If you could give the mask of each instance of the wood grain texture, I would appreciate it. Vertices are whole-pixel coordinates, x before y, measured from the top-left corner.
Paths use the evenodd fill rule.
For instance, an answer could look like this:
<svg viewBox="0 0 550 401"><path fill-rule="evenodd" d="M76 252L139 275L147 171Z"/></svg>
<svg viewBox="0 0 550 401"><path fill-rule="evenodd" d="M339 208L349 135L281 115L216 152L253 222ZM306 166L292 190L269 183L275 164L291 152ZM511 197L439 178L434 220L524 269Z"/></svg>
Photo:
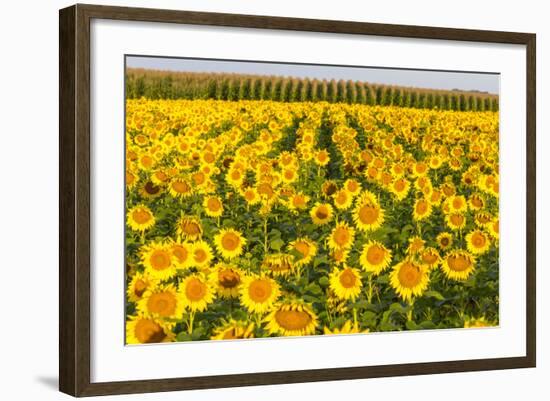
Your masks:
<svg viewBox="0 0 550 401"><path fill-rule="evenodd" d="M59 298L60 321L59 330L59 385L62 392L75 396L81 396L213 388L367 378L534 367L536 362L536 269L535 265L536 177L536 39L535 34L381 24L258 16L85 5L80 4L59 11L60 36L59 107L60 132L59 137L60 160L59 165L59 225L60 279ZM99 383L90 383L90 94L90 22L91 18L251 28L431 39L504 43L525 45L527 50L527 195L527 249L526 356L522 357L344 368L340 368L198 377Z"/></svg>

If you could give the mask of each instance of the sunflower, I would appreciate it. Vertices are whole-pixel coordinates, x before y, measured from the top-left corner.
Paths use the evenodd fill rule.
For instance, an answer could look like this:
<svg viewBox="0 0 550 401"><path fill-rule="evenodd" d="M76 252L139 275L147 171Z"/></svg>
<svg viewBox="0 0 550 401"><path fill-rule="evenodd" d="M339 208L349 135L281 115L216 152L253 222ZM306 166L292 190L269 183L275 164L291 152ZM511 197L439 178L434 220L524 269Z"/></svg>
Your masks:
<svg viewBox="0 0 550 401"><path fill-rule="evenodd" d="M173 261L178 269L185 269L191 266L192 262L192 248L189 243L181 242L171 242L169 246L173 257Z"/></svg>
<svg viewBox="0 0 550 401"><path fill-rule="evenodd" d="M458 213L456 214L464 213L467 209L468 204L464 196L460 195L456 195L449 197L445 202L446 205L452 213Z"/></svg>
<svg viewBox="0 0 550 401"><path fill-rule="evenodd" d="M186 240L191 241L199 240L202 236L203 231L202 226L200 221L197 217L191 216L182 215L177 223L177 232L178 236L182 237Z"/></svg>
<svg viewBox="0 0 550 401"><path fill-rule="evenodd" d="M349 249L353 244L355 234L355 230L349 226L346 222L339 222L332 231L329 237L328 244L329 248L333 250L342 249Z"/></svg>
<svg viewBox="0 0 550 401"><path fill-rule="evenodd" d="M177 272L176 269L177 266L174 260L170 246L166 244L157 242L152 242L140 248L141 258L141 263L145 268L145 272L152 278L160 280L166 280L175 276Z"/></svg>
<svg viewBox="0 0 550 401"><path fill-rule="evenodd" d="M206 196L203 201L203 207L207 215L211 217L219 217L223 214L224 208L222 201L219 197L215 196Z"/></svg>
<svg viewBox="0 0 550 401"><path fill-rule="evenodd" d="M151 210L147 206L143 205L137 205L130 209L127 214L127 223L132 230L144 232L146 230L152 227L155 223L155 218Z"/></svg>
<svg viewBox="0 0 550 401"><path fill-rule="evenodd" d="M209 338L212 340L230 340L239 339L254 338L254 324L246 321L240 321L232 319L227 322L223 322L213 330L213 335Z"/></svg>
<svg viewBox="0 0 550 401"><path fill-rule="evenodd" d="M249 312L254 313L263 314L272 308L274 303L280 295L280 289L278 283L274 280L268 277L255 275L246 277L243 280L240 292L240 303L247 308Z"/></svg>
<svg viewBox="0 0 550 401"><path fill-rule="evenodd" d="M466 235L467 249L472 253L476 255L480 255L485 253L489 250L491 243L489 236L484 232L480 230L475 230Z"/></svg>
<svg viewBox="0 0 550 401"><path fill-rule="evenodd" d="M331 220L333 215L333 209L330 204L322 203L316 203L315 207L310 211L310 215L314 224L321 225L325 224Z"/></svg>
<svg viewBox="0 0 550 401"><path fill-rule="evenodd" d="M193 192L192 186L190 184L186 179L182 178L175 178L170 182L169 187L169 192L173 197L180 198L185 198L190 196Z"/></svg>
<svg viewBox="0 0 550 401"><path fill-rule="evenodd" d="M495 325L488 321L483 316L479 318L470 317L466 317L464 320L464 328L477 328L490 327Z"/></svg>
<svg viewBox="0 0 550 401"><path fill-rule="evenodd" d="M430 202L429 202L425 199L417 199L414 205L413 216L414 220L418 221L423 220L427 218L431 215L432 211L432 207Z"/></svg>
<svg viewBox="0 0 550 401"><path fill-rule="evenodd" d="M453 230L459 230L465 227L466 223L466 218L463 214L457 213L453 213L446 215L445 219L448 226L450 228Z"/></svg>
<svg viewBox="0 0 550 401"><path fill-rule="evenodd" d="M292 255L280 253L276 254L266 255L262 263L262 268L266 270L274 276L288 276L292 272L294 268Z"/></svg>
<svg viewBox="0 0 550 401"><path fill-rule="evenodd" d="M451 279L458 280L465 280L472 273L475 268L475 259L472 255L467 252L463 250L453 250L448 253L443 259L442 268L447 277Z"/></svg>
<svg viewBox="0 0 550 401"><path fill-rule="evenodd" d="M210 273L209 280L216 291L217 295L223 298L237 298L239 294L240 285L243 277L243 273L237 266L220 263L215 266L214 271Z"/></svg>
<svg viewBox="0 0 550 401"><path fill-rule="evenodd" d="M132 279L128 285L127 292L126 291L128 302L138 302L142 297L145 292L156 284L155 280L154 280L146 274L137 272L133 275Z"/></svg>
<svg viewBox="0 0 550 401"><path fill-rule="evenodd" d="M317 317L311 306L303 303L299 303L292 301L278 305L264 320L268 323L265 327L268 332L273 335L292 336L302 336L314 334L318 323Z"/></svg>
<svg viewBox="0 0 550 401"><path fill-rule="evenodd" d="M242 191L242 195L248 205L254 205L260 202L260 197L255 187L248 187Z"/></svg>
<svg viewBox="0 0 550 401"><path fill-rule="evenodd" d="M494 219L493 218L489 213L483 212L478 212L474 217L474 221L477 226L484 227L490 222Z"/></svg>
<svg viewBox="0 0 550 401"><path fill-rule="evenodd" d="M162 186L154 184L152 181L147 181L141 188L139 192L145 198L149 199L153 199L158 197L162 195Z"/></svg>
<svg viewBox="0 0 550 401"><path fill-rule="evenodd" d="M390 264L392 256L392 252L379 242L375 241L370 241L364 245L359 260L361 266L364 271L373 273L374 275L378 275Z"/></svg>
<svg viewBox="0 0 550 401"><path fill-rule="evenodd" d="M240 232L233 229L221 229L219 233L214 236L214 241L217 249L220 254L223 258L230 259L237 257L243 252L243 247L247 242Z"/></svg>
<svg viewBox="0 0 550 401"><path fill-rule="evenodd" d="M421 263L427 266L431 269L436 268L439 264L441 262L441 258L439 252L434 248L430 247L426 247L421 252L420 250L419 259Z"/></svg>
<svg viewBox="0 0 550 401"><path fill-rule="evenodd" d="M499 219L497 218L490 222L486 225L489 235L490 235L496 240L500 239L499 238Z"/></svg>
<svg viewBox="0 0 550 401"><path fill-rule="evenodd" d="M411 301L414 296L419 296L427 289L429 282L429 277L427 271L420 265L410 259L406 259L394 266L392 271L390 274L390 284L401 298L406 301Z"/></svg>
<svg viewBox="0 0 550 401"><path fill-rule="evenodd" d="M469 197L468 204L469 208L473 211L478 211L482 209L485 205L485 201L482 195L478 194L479 193L474 193Z"/></svg>
<svg viewBox="0 0 550 401"><path fill-rule="evenodd" d="M345 210L349 208L352 204L353 199L353 195L350 193L345 189L341 189L336 192L333 196L333 200L334 204L337 208L341 210Z"/></svg>
<svg viewBox="0 0 550 401"><path fill-rule="evenodd" d="M184 307L193 313L197 311L201 312L207 309L208 305L214 301L215 293L210 284L203 274L197 273L186 277L179 285L179 293Z"/></svg>
<svg viewBox="0 0 550 401"><path fill-rule="evenodd" d="M126 344L146 344L153 343L170 342L174 341L175 337L174 333L172 332L170 324L153 319L153 318L144 316L141 314L136 316L129 316L126 322Z"/></svg>
<svg viewBox="0 0 550 401"><path fill-rule="evenodd" d="M360 193L362 189L361 183L358 181L354 179L347 179L344 183L343 188L347 191L354 197Z"/></svg>
<svg viewBox="0 0 550 401"><path fill-rule="evenodd" d="M330 157L328 151L324 149L320 150L315 153L315 163L319 165L320 166L325 166L329 163L330 159Z"/></svg>
<svg viewBox="0 0 550 401"><path fill-rule="evenodd" d="M146 291L137 305L137 311L146 316L151 316L155 318L170 319L175 319L179 318L183 315L184 305L178 292L172 284L160 285L152 288Z"/></svg>
<svg viewBox="0 0 550 401"><path fill-rule="evenodd" d="M289 209L296 211L303 210L307 208L307 205L310 199L310 197L302 193L296 193L291 196L289 200L288 205Z"/></svg>
<svg viewBox="0 0 550 401"><path fill-rule="evenodd" d="M362 195L358 200L357 205L353 213L353 219L359 229L365 231L372 231L377 229L384 223L384 210L380 207L376 201L369 196Z"/></svg>
<svg viewBox="0 0 550 401"><path fill-rule="evenodd" d="M338 298L345 300L350 300L354 301L361 291L362 285L360 273L357 269L345 266L341 269L334 269L330 275L329 281L331 289Z"/></svg>
<svg viewBox="0 0 550 401"><path fill-rule="evenodd" d="M409 241L409 244L407 248L407 253L412 254L416 254L423 250L426 242L425 240L418 236L414 236L409 238L408 243Z"/></svg>
<svg viewBox="0 0 550 401"><path fill-rule="evenodd" d="M327 180L322 184L321 189L322 192L325 197L329 198L338 190L338 186L334 180Z"/></svg>
<svg viewBox="0 0 550 401"><path fill-rule="evenodd" d="M453 242L453 238L452 234L445 232L441 232L443 233L438 234L436 238L436 241L438 245L441 250L446 250L450 248L452 246Z"/></svg>
<svg viewBox="0 0 550 401"><path fill-rule="evenodd" d="M191 264L196 267L201 268L207 267L213 257L212 250L210 246L207 242L203 241L197 241L192 244L191 248L191 252L192 258Z"/></svg>
<svg viewBox="0 0 550 401"><path fill-rule="evenodd" d="M290 251L294 251L296 255L296 258L294 262L296 266L308 265L313 258L317 253L317 247L315 243L310 239L306 237L302 237L290 242L289 247L288 247Z"/></svg>
<svg viewBox="0 0 550 401"><path fill-rule="evenodd" d="M226 175L226 181L232 186L236 188L239 188L242 184L244 180L245 176L245 175L240 169L236 168L235 169L232 165Z"/></svg>
<svg viewBox="0 0 550 401"><path fill-rule="evenodd" d="M366 330L361 331L358 326L354 324L351 320L347 320L341 327L340 329L336 328L330 329L331 328L325 326L323 329L323 334L328 335L346 334L365 333L369 333L369 329L364 329Z"/></svg>
<svg viewBox="0 0 550 401"><path fill-rule="evenodd" d="M400 201L404 199L407 195L410 189L410 182L405 178L396 178L389 186L389 191Z"/></svg>

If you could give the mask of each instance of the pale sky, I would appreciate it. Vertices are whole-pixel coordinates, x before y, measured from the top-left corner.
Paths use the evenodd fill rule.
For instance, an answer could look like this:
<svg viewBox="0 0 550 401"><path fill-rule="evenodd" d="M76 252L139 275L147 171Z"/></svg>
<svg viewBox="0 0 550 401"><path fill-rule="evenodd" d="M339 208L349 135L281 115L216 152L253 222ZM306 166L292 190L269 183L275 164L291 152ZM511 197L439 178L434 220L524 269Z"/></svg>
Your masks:
<svg viewBox="0 0 550 401"><path fill-rule="evenodd" d="M498 73L484 72L463 72L383 68L378 67L338 66L260 62L248 61L228 61L216 60L134 56L126 56L126 63L127 67L194 72L236 73L260 75L266 75L289 76L299 78L308 78L362 81L377 84L396 85L445 90L458 89L467 91L475 90L498 94L500 77Z"/></svg>

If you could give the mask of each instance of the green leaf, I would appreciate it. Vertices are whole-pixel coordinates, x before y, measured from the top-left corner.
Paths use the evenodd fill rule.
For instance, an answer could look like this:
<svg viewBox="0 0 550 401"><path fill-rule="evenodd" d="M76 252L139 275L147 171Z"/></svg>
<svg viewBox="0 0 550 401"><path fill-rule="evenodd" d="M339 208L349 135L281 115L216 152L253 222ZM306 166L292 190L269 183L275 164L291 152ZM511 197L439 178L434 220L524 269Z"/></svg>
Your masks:
<svg viewBox="0 0 550 401"><path fill-rule="evenodd" d="M438 291L430 290L431 291L426 291L424 294L424 296L428 297L432 297L440 301L446 300L445 299L445 297L440 293Z"/></svg>
<svg viewBox="0 0 550 401"><path fill-rule="evenodd" d="M329 281L328 277L324 276L320 278L319 279L318 281L320 286L325 287L329 286Z"/></svg>
<svg viewBox="0 0 550 401"><path fill-rule="evenodd" d="M322 292L322 290L319 285L315 283L311 283L306 287L306 291L311 293L315 295L321 294Z"/></svg>
<svg viewBox="0 0 550 401"><path fill-rule="evenodd" d="M406 328L409 330L418 330L419 328L419 327L415 322L411 321L407 321L406 324Z"/></svg>
<svg viewBox="0 0 550 401"><path fill-rule="evenodd" d="M270 246L273 250L280 251L284 244L284 241L279 238L278 238L276 239L275 239L270 242Z"/></svg>
<svg viewBox="0 0 550 401"><path fill-rule="evenodd" d="M318 256L314 259L313 266L314 268L320 265L321 264L328 264L328 259L326 255L320 255L322 256Z"/></svg>
<svg viewBox="0 0 550 401"><path fill-rule="evenodd" d="M188 333L184 332L179 332L176 337L177 341L183 342L184 341L191 341L192 339L192 338Z"/></svg>
<svg viewBox="0 0 550 401"><path fill-rule="evenodd" d="M423 329L435 329L437 326L431 321L424 321L419 324L419 326Z"/></svg>

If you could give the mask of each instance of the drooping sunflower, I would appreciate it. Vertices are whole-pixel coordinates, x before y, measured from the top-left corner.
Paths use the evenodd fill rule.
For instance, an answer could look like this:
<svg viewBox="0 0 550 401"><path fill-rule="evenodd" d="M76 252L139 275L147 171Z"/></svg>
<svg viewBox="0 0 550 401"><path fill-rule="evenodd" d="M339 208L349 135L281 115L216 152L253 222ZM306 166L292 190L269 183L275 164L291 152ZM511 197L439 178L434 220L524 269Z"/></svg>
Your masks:
<svg viewBox="0 0 550 401"><path fill-rule="evenodd" d="M360 273L357 269L345 266L341 269L334 269L330 275L329 281L331 289L338 298L345 300L350 300L354 301L361 291L362 285Z"/></svg>
<svg viewBox="0 0 550 401"><path fill-rule="evenodd" d="M421 263L427 266L431 269L433 269L437 267L441 261L441 258L439 253L436 248L430 247L426 247L421 251L419 255L419 259Z"/></svg>
<svg viewBox="0 0 550 401"><path fill-rule="evenodd" d="M352 205L353 199L353 195L350 193L345 189L340 189L334 194L333 195L333 201L336 208L342 210L346 210Z"/></svg>
<svg viewBox="0 0 550 401"><path fill-rule="evenodd" d="M253 275L243 278L240 294L240 300L242 305L246 307L249 312L254 313L262 314L270 310L277 299L280 295L280 289L278 283L270 277Z"/></svg>
<svg viewBox="0 0 550 401"><path fill-rule="evenodd" d="M478 211L482 209L485 205L485 201L482 195L478 193L474 193L469 197L468 204L471 210L474 211Z"/></svg>
<svg viewBox="0 0 550 401"><path fill-rule="evenodd" d="M316 203L316 204L309 213L314 224L318 225L322 225L328 223L332 219L333 213L333 209L331 205L326 203Z"/></svg>
<svg viewBox="0 0 550 401"><path fill-rule="evenodd" d="M483 212L478 212L474 217L474 221L477 226L484 228L487 224L493 220L493 218L490 213L485 212L481 211Z"/></svg>
<svg viewBox="0 0 550 401"><path fill-rule="evenodd" d="M166 285L158 285L146 291L141 299L137 304L137 311L146 316L151 316L155 318L168 319L175 319L183 317L184 305L180 297L176 288L171 284Z"/></svg>
<svg viewBox="0 0 550 401"><path fill-rule="evenodd" d="M414 296L419 296L427 289L429 282L429 276L427 270L421 265L410 259L405 259L394 266L392 271L390 274L390 284L401 298L406 301L411 301Z"/></svg>
<svg viewBox="0 0 550 401"><path fill-rule="evenodd" d="M466 238L467 249L472 253L476 255L480 255L485 253L489 250L491 243L489 236L484 232L480 230L476 229L467 234L465 240Z"/></svg>
<svg viewBox="0 0 550 401"><path fill-rule="evenodd" d="M436 238L436 241L438 245L441 250L446 250L450 248L452 246L453 242L453 238L452 234L445 232L441 232L443 233L438 234Z"/></svg>
<svg viewBox="0 0 550 401"><path fill-rule="evenodd" d="M170 245L164 243L152 242L141 247L140 251L142 264L145 268L145 272L152 278L160 280L166 280L175 276L177 272L176 269L176 264L173 257Z"/></svg>
<svg viewBox="0 0 550 401"><path fill-rule="evenodd" d="M475 268L475 259L472 255L465 251L460 249L455 249L447 253L443 259L442 268L448 278L456 280L466 280Z"/></svg>
<svg viewBox="0 0 550 401"><path fill-rule="evenodd" d="M191 216L187 216L182 214L182 215L178 221L176 227L177 235L183 238L188 241L194 241L199 239L202 237L203 229L200 221L197 217Z"/></svg>
<svg viewBox="0 0 550 401"><path fill-rule="evenodd" d="M237 257L243 252L243 247L246 243L246 240L239 231L232 229L221 229L219 233L214 236L214 241L217 249L220 254L223 258L230 259Z"/></svg>
<svg viewBox="0 0 550 401"><path fill-rule="evenodd" d="M430 202L429 202L425 199L417 199L414 205L413 214L413 219L417 221L423 220L427 218L431 215L432 211L432 207Z"/></svg>
<svg viewBox="0 0 550 401"><path fill-rule="evenodd" d="M222 322L222 324L218 326L213 330L213 334L210 339L213 340L230 340L239 339L254 338L254 330L255 324L250 322L231 319L231 320Z"/></svg>
<svg viewBox="0 0 550 401"><path fill-rule="evenodd" d="M262 269L264 269L269 273L276 277L283 276L287 276L291 274L294 269L294 267L292 255L280 253L276 253L278 254L265 255L264 259L262 263Z"/></svg>
<svg viewBox="0 0 550 401"><path fill-rule="evenodd" d="M169 192L173 197L180 198L185 198L190 196L193 192L192 187L186 179L182 178L173 178L169 185Z"/></svg>
<svg viewBox="0 0 550 401"><path fill-rule="evenodd" d="M332 329L326 326L323 329L323 334L328 335L348 334L363 333L369 333L369 329L361 330L359 329L358 325L355 325L351 320L347 320L341 327L340 329L339 329L335 327Z"/></svg>
<svg viewBox="0 0 550 401"><path fill-rule="evenodd" d="M305 304L301 302L289 301L279 305L264 319L267 323L265 327L268 332L273 335L292 336L302 336L314 334L318 324L318 320L317 316L310 305Z"/></svg>
<svg viewBox="0 0 550 401"><path fill-rule="evenodd" d="M154 199L162 195L163 191L163 187L161 185L157 185L155 184L151 181L146 181L140 189L139 193L145 198L150 199Z"/></svg>
<svg viewBox="0 0 550 401"><path fill-rule="evenodd" d="M378 275L390 264L392 256L392 252L379 242L375 241L370 241L364 245L359 260L360 264L363 270Z"/></svg>
<svg viewBox="0 0 550 401"><path fill-rule="evenodd" d="M145 344L166 342L170 342L174 341L175 337L170 324L166 322L158 321L150 317L149 317L140 314L135 316L129 316L126 321L126 344Z"/></svg>
<svg viewBox="0 0 550 401"><path fill-rule="evenodd" d="M194 274L186 277L179 285L179 293L182 301L185 308L193 312L199 311L200 312L204 311L214 299L214 292L206 278L201 274Z"/></svg>
<svg viewBox="0 0 550 401"><path fill-rule="evenodd" d="M214 268L213 272L210 273L209 279L218 296L222 298L238 298L240 286L244 273L236 266L223 263L218 263Z"/></svg>
<svg viewBox="0 0 550 401"><path fill-rule="evenodd" d="M313 258L317 253L317 247L315 243L310 239L306 237L302 237L290 242L288 249L297 253L296 258L294 262L296 266L301 266L309 264Z"/></svg>
<svg viewBox="0 0 550 401"><path fill-rule="evenodd" d="M222 201L218 196L206 196L203 201L203 207L206 214L211 217L218 217L223 214L224 208Z"/></svg>
<svg viewBox="0 0 550 401"><path fill-rule="evenodd" d="M144 205L137 205L130 209L127 214L127 223L132 230L142 232L152 227L155 223L155 218L152 211L148 207Z"/></svg>
<svg viewBox="0 0 550 401"><path fill-rule="evenodd" d="M462 214L458 213L450 213L452 214L447 214L445 218L447 224L450 229L455 230L460 230L464 228L466 224L466 218L467 217Z"/></svg>
<svg viewBox="0 0 550 401"><path fill-rule="evenodd" d="M353 244L355 234L355 230L349 226L346 222L339 222L332 231L329 236L328 243L329 248L333 250L344 249L349 249Z"/></svg>
<svg viewBox="0 0 550 401"><path fill-rule="evenodd" d="M347 191L354 197L358 195L361 191L362 187L360 182L354 179L347 179L344 183L343 188Z"/></svg>
<svg viewBox="0 0 550 401"><path fill-rule="evenodd" d="M133 276L127 288L127 293L126 291L128 301L133 302L138 302L142 297L145 292L152 287L156 285L156 281L154 280L147 274L136 272Z"/></svg>

